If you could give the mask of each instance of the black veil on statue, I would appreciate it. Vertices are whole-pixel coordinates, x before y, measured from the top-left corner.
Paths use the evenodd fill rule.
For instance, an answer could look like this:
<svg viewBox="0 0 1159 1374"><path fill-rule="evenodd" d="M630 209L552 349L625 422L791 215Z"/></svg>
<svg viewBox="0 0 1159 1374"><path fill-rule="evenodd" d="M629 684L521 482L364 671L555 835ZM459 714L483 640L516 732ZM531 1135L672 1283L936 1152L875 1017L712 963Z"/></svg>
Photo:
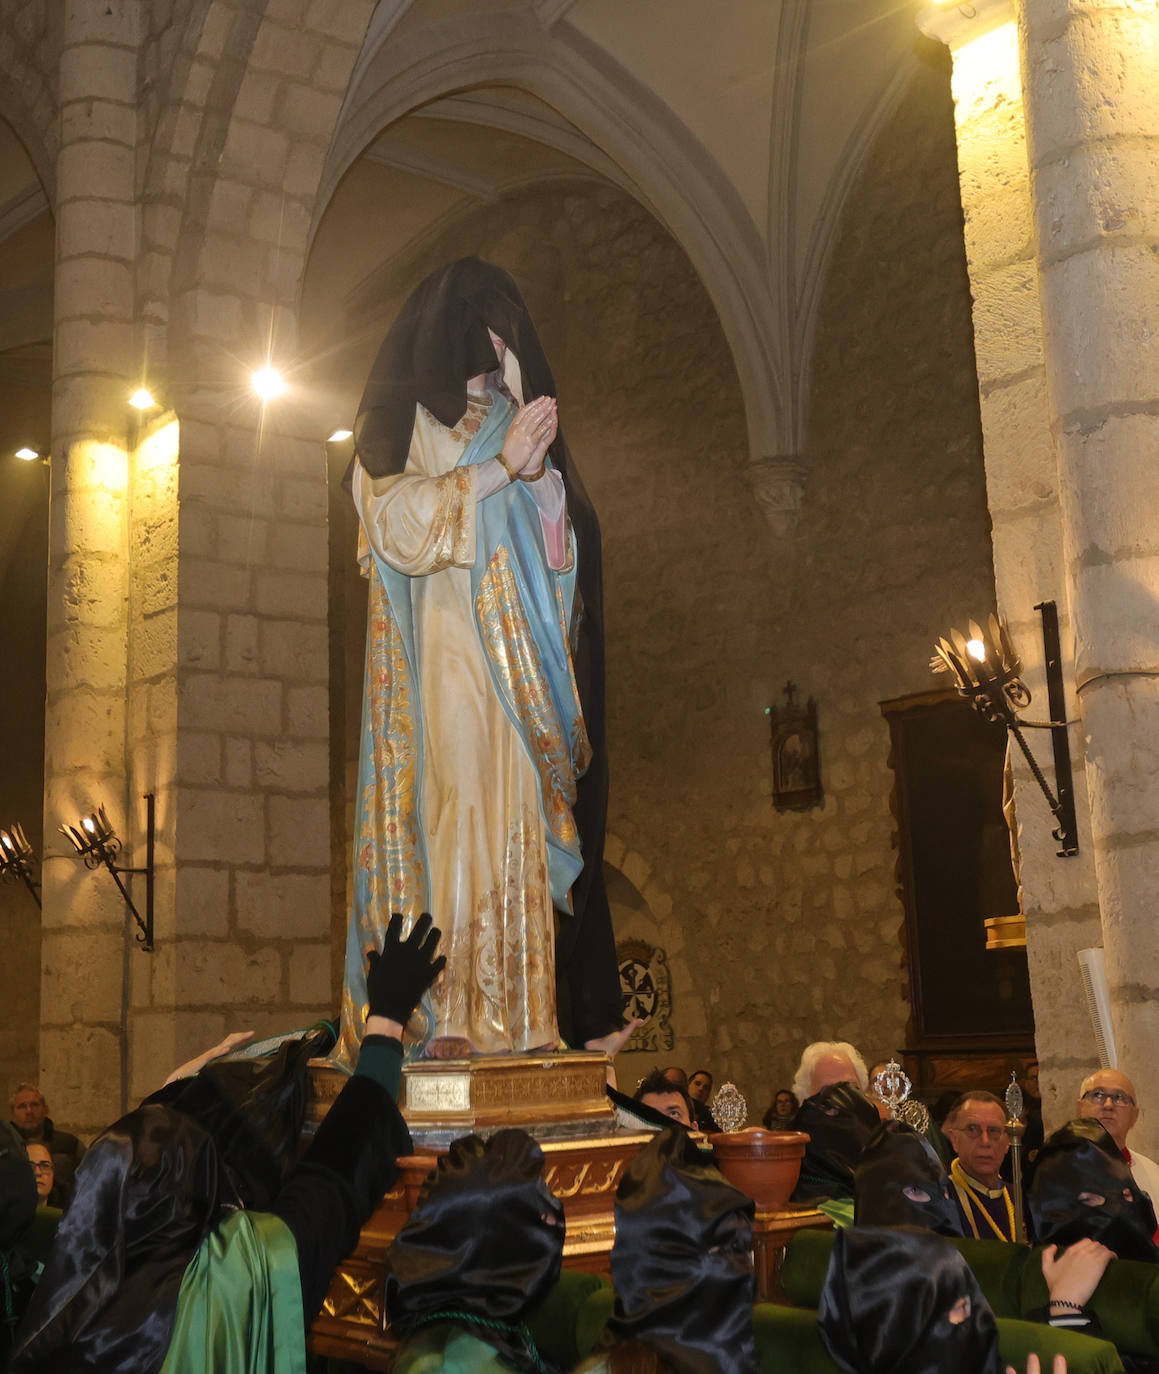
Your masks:
<svg viewBox="0 0 1159 1374"><path fill-rule="evenodd" d="M971 1269L950 1241L927 1230L905 1227L853 1227L836 1231L818 1311L818 1328L823 1342L837 1366L847 1374L1003 1374L996 1322Z"/></svg>
<svg viewBox="0 0 1159 1374"><path fill-rule="evenodd" d="M1153 1239L1157 1218L1151 1200L1139 1190L1111 1135L1099 1121L1092 1118L1076 1118L1048 1137L1035 1158L1028 1191L1028 1205L1035 1242L1065 1247L1084 1237L1095 1239L1121 1258L1154 1263L1158 1257ZM1092 1206L1082 1201L1080 1195L1102 1197L1103 1203Z"/></svg>
<svg viewBox="0 0 1159 1374"><path fill-rule="evenodd" d="M354 451L365 472L376 478L402 473L407 461L417 405L422 404L442 425L453 427L467 410L467 380L496 369L496 354L487 329L501 337L519 361L525 404L542 395L556 396L556 387L544 350L517 284L507 272L476 257L466 257L433 272L419 284L404 303L372 366L354 425ZM568 513L578 547L577 588L583 604L572 652L579 699L593 756L587 772L579 780L573 813L581 841L584 868L571 889L573 916L561 920L557 943L557 1010L561 1032L568 1044L581 1045L622 1025L622 1012L614 937L602 870L608 787L605 715L605 671L600 530L598 520L560 429L548 453L564 481Z"/></svg>

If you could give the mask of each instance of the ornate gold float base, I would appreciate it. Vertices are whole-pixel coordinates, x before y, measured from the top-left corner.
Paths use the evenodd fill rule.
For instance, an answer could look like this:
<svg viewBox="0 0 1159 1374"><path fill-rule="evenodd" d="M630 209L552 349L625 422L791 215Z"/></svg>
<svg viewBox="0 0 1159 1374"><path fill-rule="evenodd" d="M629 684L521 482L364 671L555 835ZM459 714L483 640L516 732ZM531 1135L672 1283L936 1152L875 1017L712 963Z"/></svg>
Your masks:
<svg viewBox="0 0 1159 1374"><path fill-rule="evenodd" d="M405 1067L403 1077L402 1108L415 1143L438 1149L446 1148L454 1138L475 1131L488 1132L517 1125L541 1141L596 1137L610 1133L615 1127L614 1111L606 1095L606 1055L587 1052L563 1052L541 1055L483 1056L451 1060L420 1060Z"/></svg>
<svg viewBox="0 0 1159 1374"><path fill-rule="evenodd" d="M374 1370L389 1370L395 1344L384 1306L389 1245L417 1203L419 1192L442 1150L458 1135L517 1126L538 1137L546 1157L546 1182L564 1204L566 1220L564 1267L610 1276L615 1193L626 1166L652 1135L616 1132L613 1113L604 1090L604 1057L583 1052L544 1056L518 1056L420 1062L404 1070L403 1110L417 1146L416 1154L397 1160L397 1181L361 1232L357 1248L336 1272L322 1311L311 1328L309 1346L315 1353L347 1359ZM758 1211L753 1231L758 1298L784 1301L779 1284L780 1259L792 1233L807 1226L829 1226L828 1217L810 1209L791 1209L781 1212ZM311 1067L310 1123L316 1127L346 1079L324 1062Z"/></svg>

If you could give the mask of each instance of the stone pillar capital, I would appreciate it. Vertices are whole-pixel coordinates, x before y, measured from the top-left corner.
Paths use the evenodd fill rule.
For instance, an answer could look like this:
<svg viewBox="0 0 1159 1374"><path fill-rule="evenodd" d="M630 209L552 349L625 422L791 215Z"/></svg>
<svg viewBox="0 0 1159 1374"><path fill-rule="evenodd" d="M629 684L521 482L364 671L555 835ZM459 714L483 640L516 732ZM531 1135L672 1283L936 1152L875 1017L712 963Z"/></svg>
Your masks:
<svg viewBox="0 0 1159 1374"><path fill-rule="evenodd" d="M752 460L745 466L757 501L775 536L789 536L795 531L807 474L807 464L800 455L763 455Z"/></svg>
<svg viewBox="0 0 1159 1374"><path fill-rule="evenodd" d="M917 25L923 34L945 44L954 53L970 42L1014 20L1015 14L1012 0L976 0L978 2L958 5L948 4L928 4L916 16Z"/></svg>

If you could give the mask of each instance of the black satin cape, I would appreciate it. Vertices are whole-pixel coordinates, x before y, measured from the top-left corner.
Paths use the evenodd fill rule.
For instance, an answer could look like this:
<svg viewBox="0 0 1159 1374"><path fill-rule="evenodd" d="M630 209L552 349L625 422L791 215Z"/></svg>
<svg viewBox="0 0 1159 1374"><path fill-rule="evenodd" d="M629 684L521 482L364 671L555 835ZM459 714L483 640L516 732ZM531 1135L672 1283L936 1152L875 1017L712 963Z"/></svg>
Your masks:
<svg viewBox="0 0 1159 1374"><path fill-rule="evenodd" d="M455 1140L421 1188L418 1204L390 1247L386 1299L391 1324L401 1337L443 1314L519 1325L532 1307L541 1302L560 1276L565 1229L563 1206L544 1182L544 1156L541 1147L522 1130L498 1130L486 1143L474 1135ZM465 1322L472 1335L494 1346L508 1363L525 1371L537 1368L520 1336Z"/></svg>
<svg viewBox="0 0 1159 1374"><path fill-rule="evenodd" d="M222 1167L236 1197L247 1210L268 1210L296 1163L298 1147L306 1112L308 1059L325 1055L335 1042L333 1028L325 1024L318 1029L286 1041L270 1056L225 1058L212 1062L194 1076L176 1080L145 1099L145 1103L159 1103L189 1115L213 1137Z"/></svg>
<svg viewBox="0 0 1159 1374"><path fill-rule="evenodd" d="M363 468L374 478L401 473L407 461L417 405L421 404L445 426L454 426L467 410L467 379L496 369L496 355L487 328L499 335L519 360L525 403L544 395L556 396L556 387L546 356L517 284L507 271L469 256L441 268L424 279L409 296L381 346L366 383L354 427L355 452ZM602 869L608 786L605 709L601 544L599 522L560 429L549 453L565 484L568 515L577 537L577 589L583 605L572 650L578 692L593 759L578 783L573 815L579 832L584 867L571 889L572 917L561 920L556 944L557 1010L561 1034L573 1047L604 1035L623 1024L614 936Z"/></svg>
<svg viewBox="0 0 1159 1374"><path fill-rule="evenodd" d="M810 1137L802 1164L800 1178L792 1196L792 1201L807 1201L822 1198L854 1197L854 1170L863 1150L881 1122L877 1109L856 1086L843 1082L825 1086L803 1102L793 1119L792 1129L807 1132Z"/></svg>
<svg viewBox="0 0 1159 1374"><path fill-rule="evenodd" d="M751 1199L730 1185L679 1126L671 1126L653 1139L630 1163L618 1187L615 1209L616 1233L610 1264L617 1302L608 1330L621 1339L638 1341L658 1351L666 1362L685 1374L757 1374L752 1312L754 1289L751 1243L754 1205Z"/></svg>
<svg viewBox="0 0 1159 1374"><path fill-rule="evenodd" d="M73 1198L59 1225L52 1250L20 1332L19 1350L10 1367L11 1374L33 1371L98 1371L102 1374L154 1374L161 1367L171 1339L178 1295L187 1264L219 1216L221 1173L212 1137L188 1117L158 1103L141 1107L110 1127L89 1149L78 1168Z"/></svg>
<svg viewBox="0 0 1159 1374"><path fill-rule="evenodd" d="M1027 1201L1034 1238L1040 1244L1057 1244L1064 1247L1086 1236L1110 1248L1120 1258L1155 1263L1157 1254L1153 1238L1157 1224L1152 1201L1140 1191L1107 1128L1094 1118L1076 1118L1048 1137L1037 1153L1030 1180ZM1083 1191L1104 1196L1104 1205L1090 1207L1078 1199Z"/></svg>
<svg viewBox="0 0 1159 1374"><path fill-rule="evenodd" d="M949 1240L925 1230L906 1227L875 1228L858 1226L837 1230L818 1310L818 1331L833 1360L847 1374L1003 1374L995 1319L968 1264ZM970 1299L970 1315L956 1326L949 1321L950 1310L962 1296Z"/></svg>
<svg viewBox="0 0 1159 1374"><path fill-rule="evenodd" d="M963 1234L948 1175L936 1152L926 1139L907 1124L896 1120L888 1120L880 1123L863 1150L854 1170L855 1226L915 1226L948 1236L958 1237ZM907 1195L905 1189L927 1194L928 1202Z"/></svg>

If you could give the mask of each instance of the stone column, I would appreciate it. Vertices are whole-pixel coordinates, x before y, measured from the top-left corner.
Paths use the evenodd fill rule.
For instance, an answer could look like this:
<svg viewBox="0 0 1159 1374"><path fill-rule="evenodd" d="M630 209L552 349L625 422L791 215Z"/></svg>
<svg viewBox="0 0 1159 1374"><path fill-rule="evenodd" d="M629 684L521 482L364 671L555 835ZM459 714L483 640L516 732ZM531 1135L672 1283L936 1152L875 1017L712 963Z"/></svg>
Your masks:
<svg viewBox="0 0 1159 1374"><path fill-rule="evenodd" d="M127 401L131 371L136 209L133 189L136 146L137 6L65 0L59 77L60 147L57 168L57 248L48 610L41 1062L46 1093L58 1116L81 1128L102 1126L118 1112L121 1098L124 907L110 879L86 872L56 831L62 820L73 823L103 802L118 830L125 835L127 796L125 768L128 571L128 492Z"/></svg>
<svg viewBox="0 0 1159 1374"><path fill-rule="evenodd" d="M1020 33L1044 328L1050 419L1057 446L1065 564L1073 617L1078 701L1085 734L1092 837L1120 1067L1133 1077L1152 1121L1140 1128L1140 1147L1150 1153L1159 1142L1159 1063L1153 1051L1159 1031L1159 927L1154 916L1159 875L1159 147L1159 10L1116 0L1025 0Z"/></svg>
<svg viewBox="0 0 1159 1374"><path fill-rule="evenodd" d="M1050 428L1037 264L1014 12L1009 0L985 0L975 8L930 7L918 18L923 31L948 45L953 57L953 89L966 249L974 307L974 332L998 606L1022 654L1034 699L1028 717L1045 719L1047 711L1040 618L1033 607L1044 598L1056 600L1060 612L1069 713L1076 716L1067 582L1064 573L1055 452ZM1082 998L1076 951L1101 942L1083 776L1081 732L1071 729L1081 853L1072 859L1058 859L1051 837L1052 816L1018 751L1014 753L1023 907L1027 920L1028 955L1046 1114L1059 1123L1071 1113L1077 1081L1095 1066L1095 1046ZM1030 732L1030 742L1051 777L1049 741L1044 732Z"/></svg>

